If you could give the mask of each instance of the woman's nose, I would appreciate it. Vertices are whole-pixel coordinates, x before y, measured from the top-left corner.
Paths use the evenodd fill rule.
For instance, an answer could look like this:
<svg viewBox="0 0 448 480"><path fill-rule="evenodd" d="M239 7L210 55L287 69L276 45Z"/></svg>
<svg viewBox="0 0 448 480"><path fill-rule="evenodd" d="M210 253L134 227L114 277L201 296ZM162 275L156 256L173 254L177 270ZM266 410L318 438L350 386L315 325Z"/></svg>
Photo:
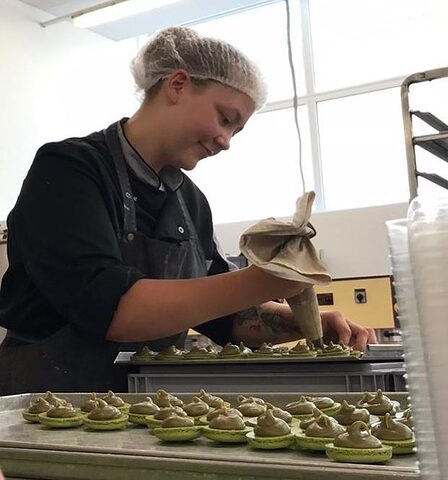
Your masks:
<svg viewBox="0 0 448 480"><path fill-rule="evenodd" d="M231 137L230 133L229 135L219 134L215 139L216 144L218 145L220 150L228 150L230 147L230 141Z"/></svg>

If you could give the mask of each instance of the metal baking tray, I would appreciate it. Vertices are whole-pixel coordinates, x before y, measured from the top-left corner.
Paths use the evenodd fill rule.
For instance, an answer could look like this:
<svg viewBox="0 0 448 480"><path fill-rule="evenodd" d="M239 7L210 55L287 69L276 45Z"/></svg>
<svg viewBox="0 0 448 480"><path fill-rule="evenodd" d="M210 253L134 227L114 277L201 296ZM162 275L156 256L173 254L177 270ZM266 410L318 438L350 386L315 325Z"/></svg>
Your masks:
<svg viewBox="0 0 448 480"><path fill-rule="evenodd" d="M94 432L81 429L53 430L43 426L26 422L22 419L21 411L29 405L31 394L0 397L0 464L8 478L56 480L123 480L166 480L171 479L200 480L271 480L275 479L290 480L396 480L419 479L416 455L398 456L381 465L335 463L322 454L298 450L256 451L245 445L218 445L204 438L200 438L191 443L173 444L162 443L143 426L132 426L123 431L107 432ZM265 400L280 406L297 399L300 394L273 393L259 394ZM88 393L61 393L56 394L78 406L89 397ZM329 395L336 401L347 400L352 403L360 398L360 394L330 393L321 395ZM132 403L143 400L146 394L118 394L126 401ZM406 394L389 393L390 398L406 405ZM223 398L235 404L236 394L219 394ZM190 400L195 393L185 394L177 395L184 400Z"/></svg>
<svg viewBox="0 0 448 480"><path fill-rule="evenodd" d="M306 363L350 362L355 363L361 361L363 357L359 358L350 356L331 356L307 358L305 357L272 356L260 357L215 358L195 359L182 358L170 360L159 360L155 359L141 360L131 360L131 356L136 352L119 352L115 360L116 364L143 365L195 365L212 364L216 365L229 364L255 364L272 363L276 364L281 363L293 363L297 364Z"/></svg>

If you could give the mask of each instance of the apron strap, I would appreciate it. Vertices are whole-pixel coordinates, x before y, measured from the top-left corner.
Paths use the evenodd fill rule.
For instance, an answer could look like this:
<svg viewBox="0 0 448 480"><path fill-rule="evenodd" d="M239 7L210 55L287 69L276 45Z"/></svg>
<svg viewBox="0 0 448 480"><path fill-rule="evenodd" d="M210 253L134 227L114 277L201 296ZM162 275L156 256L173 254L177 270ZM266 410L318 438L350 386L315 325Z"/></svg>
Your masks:
<svg viewBox="0 0 448 480"><path fill-rule="evenodd" d="M133 240L137 231L136 212L134 198L130 182L125 159L121 147L118 135L118 129L119 121L105 129L104 133L107 145L111 151L119 182L122 194L122 198L124 210L124 218L122 240L129 242ZM192 220L180 190L178 189L176 194L187 225L190 232L190 236L198 241L198 236Z"/></svg>
<svg viewBox="0 0 448 480"><path fill-rule="evenodd" d="M118 135L118 122L103 130L107 145L111 151L119 182L122 194L122 198L124 210L123 233L123 240L128 241L132 241L137 230L135 204L126 164L119 140Z"/></svg>

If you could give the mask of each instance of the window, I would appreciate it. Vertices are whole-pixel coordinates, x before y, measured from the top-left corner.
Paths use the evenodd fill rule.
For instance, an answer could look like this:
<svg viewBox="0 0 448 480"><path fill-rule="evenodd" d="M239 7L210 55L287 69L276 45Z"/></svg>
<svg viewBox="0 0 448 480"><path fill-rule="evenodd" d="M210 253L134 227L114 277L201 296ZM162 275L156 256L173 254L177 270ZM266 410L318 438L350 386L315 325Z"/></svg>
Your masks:
<svg viewBox="0 0 448 480"><path fill-rule="evenodd" d="M223 223L248 220L256 220L272 216L290 216L294 211L295 201L302 191L299 164L299 145L294 123L294 110L281 105L273 110L254 115L247 124L243 133L232 140L231 149L208 161L202 162L189 174L205 193L211 205L215 223ZM293 94L291 74L288 57L286 26L286 10L284 2L276 2L237 14L227 16L193 26L199 33L223 39L233 44L259 65L269 86L268 105L287 100L290 105ZM308 189L314 188L307 110L303 106L299 113L301 130L304 171ZM299 95L305 95L304 65L299 63L295 66ZM293 39L293 47L296 52L301 50L301 36L296 34ZM296 23L301 21L297 8L292 13Z"/></svg>
<svg viewBox="0 0 448 480"><path fill-rule="evenodd" d="M406 76L419 71L446 66L446 54L444 46L448 44L448 4L443 0L363 0L290 0L292 49L299 97L299 119L302 141L302 153L307 190L316 189L315 209L345 209L408 201L409 196L399 85ZM208 196L217 223L257 219L273 216L288 216L293 213L295 199L301 192L297 136L294 126L291 74L288 59L285 1L278 1L194 25L199 32L224 39L238 47L259 64L267 79L270 91L266 108L249 121L244 133L233 141L231 150L202 163L190 174ZM442 96L432 92L435 105L440 103ZM434 159L427 159L430 166Z"/></svg>
<svg viewBox="0 0 448 480"><path fill-rule="evenodd" d="M201 161L192 172L187 172L205 193L211 205L215 223L227 223L248 220L256 220L272 216L276 217L289 216L294 212L295 201L301 193L301 181L298 166L298 139L294 129L292 108L257 114L245 125L244 133L234 136L230 150L221 153L215 157ZM307 129L308 121L305 108L299 108L299 120L302 125L304 171L308 186L313 183L313 178L309 140L310 136Z"/></svg>
<svg viewBox="0 0 448 480"><path fill-rule="evenodd" d="M236 14L226 16L204 23L193 25L193 28L201 34L218 38L227 41L242 51L259 66L265 77L269 86L269 94L268 103L280 100L290 99L293 94L291 76L288 58L285 7L284 2L280 1L266 6L255 8ZM299 95L305 94L304 83L304 68L298 65L297 80L300 86ZM299 34L295 39L298 43L297 48L301 49L301 38Z"/></svg>
<svg viewBox="0 0 448 480"><path fill-rule="evenodd" d="M316 77L316 91L328 90L400 76L404 76L419 71L445 66L447 59L445 48L439 48L448 44L448 32L446 25L448 14L448 4L443 0L310 0L311 25Z"/></svg>
<svg viewBox="0 0 448 480"><path fill-rule="evenodd" d="M326 206L330 210L376 205L398 203L406 199L408 195L408 181L406 173L406 161L400 102L400 90L395 88L339 99L319 102L319 123L321 146L321 156Z"/></svg>

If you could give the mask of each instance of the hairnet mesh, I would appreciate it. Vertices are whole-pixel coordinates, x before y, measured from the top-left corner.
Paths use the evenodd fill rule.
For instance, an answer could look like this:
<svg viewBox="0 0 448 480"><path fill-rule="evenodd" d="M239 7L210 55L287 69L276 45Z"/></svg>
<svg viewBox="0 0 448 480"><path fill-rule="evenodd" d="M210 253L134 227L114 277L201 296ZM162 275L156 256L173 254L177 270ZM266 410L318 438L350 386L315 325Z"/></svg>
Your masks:
<svg viewBox="0 0 448 480"><path fill-rule="evenodd" d="M137 88L146 93L160 80L167 77L175 70L179 68L185 69L193 78L214 80L231 87L247 95L254 101L257 110L266 102L267 91L266 84L258 67L241 52L231 45L221 40L207 37L200 37L194 30L183 27L171 27L161 31L144 45L132 62L131 68Z"/></svg>

